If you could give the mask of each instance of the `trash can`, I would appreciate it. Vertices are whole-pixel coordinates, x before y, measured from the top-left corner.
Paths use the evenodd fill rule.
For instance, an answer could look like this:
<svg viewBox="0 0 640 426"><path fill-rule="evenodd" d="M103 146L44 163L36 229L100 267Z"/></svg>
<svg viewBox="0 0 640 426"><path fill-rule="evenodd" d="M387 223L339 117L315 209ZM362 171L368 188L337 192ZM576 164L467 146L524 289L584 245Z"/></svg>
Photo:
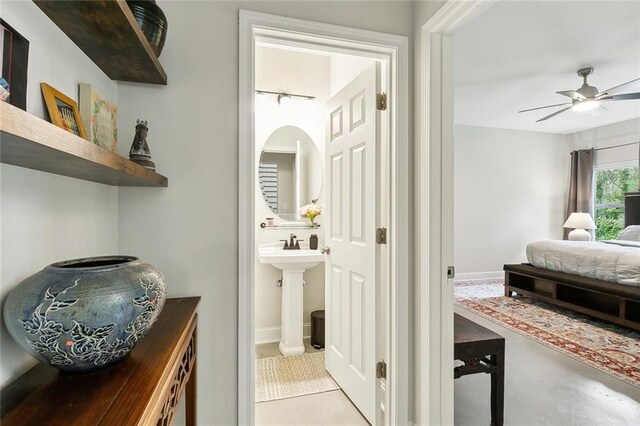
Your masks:
<svg viewBox="0 0 640 426"><path fill-rule="evenodd" d="M325 347L325 310L318 310L311 313L311 345L316 349L320 349Z"/></svg>

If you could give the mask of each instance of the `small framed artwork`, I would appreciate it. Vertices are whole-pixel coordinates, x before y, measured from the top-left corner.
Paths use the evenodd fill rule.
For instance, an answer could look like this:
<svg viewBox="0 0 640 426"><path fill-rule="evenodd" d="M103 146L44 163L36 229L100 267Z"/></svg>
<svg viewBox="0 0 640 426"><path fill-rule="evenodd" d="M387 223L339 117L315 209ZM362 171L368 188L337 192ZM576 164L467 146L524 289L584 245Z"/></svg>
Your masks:
<svg viewBox="0 0 640 426"><path fill-rule="evenodd" d="M0 18L0 98L21 109L26 110L27 77L29 45L29 41Z"/></svg>
<svg viewBox="0 0 640 426"><path fill-rule="evenodd" d="M117 121L118 107L101 94L90 84L79 84L79 104L80 114L83 120L84 127L87 133L88 140L105 149L115 153L117 152L117 138L118 134Z"/></svg>
<svg viewBox="0 0 640 426"><path fill-rule="evenodd" d="M62 128L75 135L86 139L86 135L85 131L77 103L72 99L45 83L41 83L41 89L46 106L50 117L50 121L55 125Z"/></svg>

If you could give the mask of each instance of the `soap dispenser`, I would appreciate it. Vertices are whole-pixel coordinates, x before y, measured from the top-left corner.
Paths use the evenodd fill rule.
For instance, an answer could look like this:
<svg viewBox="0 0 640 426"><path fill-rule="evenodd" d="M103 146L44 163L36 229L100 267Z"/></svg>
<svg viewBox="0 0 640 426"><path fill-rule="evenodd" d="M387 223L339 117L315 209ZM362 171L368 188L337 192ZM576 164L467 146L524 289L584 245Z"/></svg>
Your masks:
<svg viewBox="0 0 640 426"><path fill-rule="evenodd" d="M315 250L317 250L318 246L318 237L316 234L312 234L309 241L310 249Z"/></svg>

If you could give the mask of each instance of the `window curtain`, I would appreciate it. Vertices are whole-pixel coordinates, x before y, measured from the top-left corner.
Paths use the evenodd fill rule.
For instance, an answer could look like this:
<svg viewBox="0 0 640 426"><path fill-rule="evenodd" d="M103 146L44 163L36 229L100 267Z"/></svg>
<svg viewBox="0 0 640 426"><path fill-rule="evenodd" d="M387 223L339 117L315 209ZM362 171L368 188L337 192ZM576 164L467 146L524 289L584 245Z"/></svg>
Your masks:
<svg viewBox="0 0 640 426"><path fill-rule="evenodd" d="M565 220L574 212L582 212L589 213L594 219L593 178L594 149L573 151L571 154L571 169L568 202L566 211ZM572 230L564 229L564 240L568 239L568 233Z"/></svg>

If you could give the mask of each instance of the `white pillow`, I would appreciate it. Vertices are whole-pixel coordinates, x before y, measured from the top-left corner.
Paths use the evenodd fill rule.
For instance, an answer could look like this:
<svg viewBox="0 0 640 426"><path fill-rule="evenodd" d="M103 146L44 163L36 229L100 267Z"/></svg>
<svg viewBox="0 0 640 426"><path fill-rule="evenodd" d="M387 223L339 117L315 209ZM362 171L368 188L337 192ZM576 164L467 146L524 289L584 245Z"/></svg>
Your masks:
<svg viewBox="0 0 640 426"><path fill-rule="evenodd" d="M636 241L640 242L640 225L631 225L622 230L617 239L620 240Z"/></svg>

